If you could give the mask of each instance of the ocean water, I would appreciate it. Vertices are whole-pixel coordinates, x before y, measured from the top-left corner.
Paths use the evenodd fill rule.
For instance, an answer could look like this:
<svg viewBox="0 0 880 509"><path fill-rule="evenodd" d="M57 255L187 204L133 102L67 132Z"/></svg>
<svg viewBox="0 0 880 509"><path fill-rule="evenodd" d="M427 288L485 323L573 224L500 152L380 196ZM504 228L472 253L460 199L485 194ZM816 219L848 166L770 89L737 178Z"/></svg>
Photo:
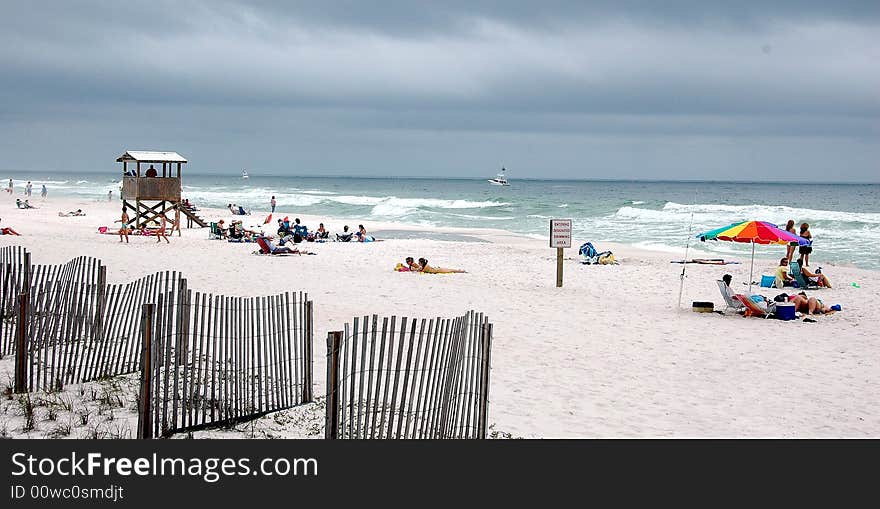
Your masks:
<svg viewBox="0 0 880 509"><path fill-rule="evenodd" d="M257 211L268 211L270 197L275 194L279 209L286 212L341 217L369 226L370 220L396 221L427 226L496 228L547 239L550 218L572 218L576 244L590 240L601 250L604 240L669 251L671 259L681 259L687 242L726 257L749 257L751 246L724 242L701 242L693 238L697 233L742 220L761 220L783 225L789 219L810 224L815 243L811 266L827 261L880 270L880 184L855 185L706 182L561 181L512 179L509 187L492 186L483 179L346 178L254 176L245 181L237 175L184 174L184 196L198 205L221 207L232 202ZM109 172L90 174L14 174L17 195L22 192L26 179L34 181L34 195L38 196L41 184L46 183L50 195L105 200L109 189L119 198L119 174ZM756 246L756 256L776 257L784 253L784 246Z"/></svg>

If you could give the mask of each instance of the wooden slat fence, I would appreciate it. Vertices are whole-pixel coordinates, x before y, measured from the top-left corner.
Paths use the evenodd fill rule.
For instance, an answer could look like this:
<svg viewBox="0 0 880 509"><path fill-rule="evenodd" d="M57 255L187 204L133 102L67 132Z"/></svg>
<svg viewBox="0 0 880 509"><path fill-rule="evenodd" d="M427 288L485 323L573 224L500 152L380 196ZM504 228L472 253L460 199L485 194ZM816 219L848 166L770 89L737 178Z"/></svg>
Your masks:
<svg viewBox="0 0 880 509"><path fill-rule="evenodd" d="M30 253L21 246L5 246L0 249L0 359L15 352L15 343L14 338L16 298L26 286L25 284L26 268L30 269Z"/></svg>
<svg viewBox="0 0 880 509"><path fill-rule="evenodd" d="M176 292L167 292L159 295L155 306L146 306L143 323L143 336L141 401L147 401L148 405L141 405L138 437L148 438L220 424L230 424L312 401L312 304L305 293L285 293L264 297L232 297L190 291L184 285Z"/></svg>
<svg viewBox="0 0 880 509"><path fill-rule="evenodd" d="M341 331L328 333L327 402L325 438L369 439L396 438L485 438L487 417L492 326L483 314L471 311L462 316L454 318L416 319L383 317L380 328L378 315L356 318Z"/></svg>

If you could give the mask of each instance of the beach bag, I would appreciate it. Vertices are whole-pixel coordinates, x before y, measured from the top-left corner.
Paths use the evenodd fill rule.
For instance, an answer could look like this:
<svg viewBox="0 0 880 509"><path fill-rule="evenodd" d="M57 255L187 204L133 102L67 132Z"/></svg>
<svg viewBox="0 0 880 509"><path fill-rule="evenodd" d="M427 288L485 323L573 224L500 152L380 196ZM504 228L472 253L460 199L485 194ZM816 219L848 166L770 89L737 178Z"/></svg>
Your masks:
<svg viewBox="0 0 880 509"><path fill-rule="evenodd" d="M612 252L608 251L599 256L598 261L599 264L608 265L612 265L617 263L614 256Z"/></svg>
<svg viewBox="0 0 880 509"><path fill-rule="evenodd" d="M789 297L787 293L782 293L776 296L772 299L776 302L787 302Z"/></svg>

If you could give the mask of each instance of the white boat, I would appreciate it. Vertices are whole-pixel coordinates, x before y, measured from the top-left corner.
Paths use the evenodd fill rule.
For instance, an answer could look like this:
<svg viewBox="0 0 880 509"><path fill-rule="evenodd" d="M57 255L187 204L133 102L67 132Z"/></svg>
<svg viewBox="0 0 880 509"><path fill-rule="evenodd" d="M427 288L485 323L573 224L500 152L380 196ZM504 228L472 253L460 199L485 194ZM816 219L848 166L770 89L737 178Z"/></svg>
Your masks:
<svg viewBox="0 0 880 509"><path fill-rule="evenodd" d="M241 175L242 179L248 179L249 177L249 176L246 170L242 170L242 174Z"/></svg>
<svg viewBox="0 0 880 509"><path fill-rule="evenodd" d="M506 186L510 185L506 178L505 173L505 168L502 168L501 173L497 174L496 178L488 179L488 182L493 185Z"/></svg>

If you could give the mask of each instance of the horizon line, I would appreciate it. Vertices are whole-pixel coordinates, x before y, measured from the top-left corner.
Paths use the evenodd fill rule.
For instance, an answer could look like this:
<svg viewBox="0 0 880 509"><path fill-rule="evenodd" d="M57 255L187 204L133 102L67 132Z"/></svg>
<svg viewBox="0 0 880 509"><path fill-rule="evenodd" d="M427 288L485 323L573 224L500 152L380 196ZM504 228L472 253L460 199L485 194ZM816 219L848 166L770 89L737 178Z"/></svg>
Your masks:
<svg viewBox="0 0 880 509"><path fill-rule="evenodd" d="M507 180L511 182L522 181L538 182L542 181L581 182L677 183L730 183L753 184L786 184L809 185L880 185L880 181L861 181L857 180L837 182L828 182L818 183L813 181L793 180L720 179L684 179L620 178L603 178L599 177L579 178L563 178L521 177ZM286 175L271 173L254 175L249 169L249 178L265 178L270 177L293 178L365 179L396 179L419 180L456 180L479 181L486 180L485 177L398 175L334 175L300 174ZM0 172L34 174L42 172L61 174L76 174L76 172L53 170L8 170L0 169ZM202 177L218 175L223 176L235 176L241 173L221 171L213 173L206 173L196 170L189 173L189 175ZM90 172L78 172L82 173L90 173L94 175L107 173L109 175L116 173L121 177L121 172L108 172L94 170Z"/></svg>

